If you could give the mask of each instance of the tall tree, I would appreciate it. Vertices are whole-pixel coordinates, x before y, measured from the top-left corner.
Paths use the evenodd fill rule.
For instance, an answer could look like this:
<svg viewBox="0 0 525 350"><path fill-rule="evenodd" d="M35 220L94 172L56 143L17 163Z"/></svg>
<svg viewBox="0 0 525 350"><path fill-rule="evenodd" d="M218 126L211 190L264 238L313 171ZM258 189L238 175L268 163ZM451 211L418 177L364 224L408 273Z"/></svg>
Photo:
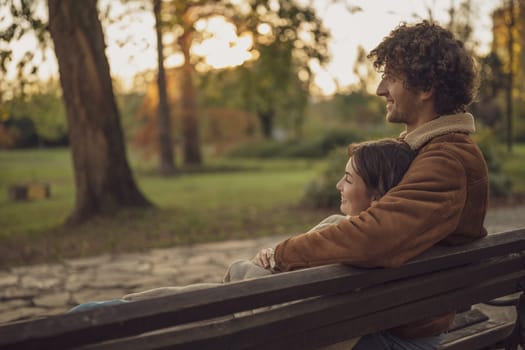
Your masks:
<svg viewBox="0 0 525 350"><path fill-rule="evenodd" d="M166 22L171 32L177 35L176 48L184 56L184 63L182 69L181 82L180 87L182 120L183 156L183 160L185 164L200 164L202 160L200 145L199 127L197 113L197 92L194 81L195 69L191 53L191 49L195 36L196 31L194 25L200 19L216 15L225 15L230 6L228 1L186 0L169 0L165 2L165 8Z"/></svg>
<svg viewBox="0 0 525 350"><path fill-rule="evenodd" d="M190 51L194 34L194 29L193 27L198 16L193 11L204 5L202 1L198 1L193 3L189 1L179 1L176 7L176 11L179 15L178 19L183 30L178 39L179 46L182 52L184 59L182 70L181 97L182 107L183 134L184 152L184 158L185 164L200 164L202 161L197 115L197 93L194 82L194 67L192 63Z"/></svg>
<svg viewBox="0 0 525 350"><path fill-rule="evenodd" d="M249 75L243 79L244 82L248 83L244 88L249 94L246 108L253 111L258 115L262 133L265 138L271 138L273 132L275 120L279 112L284 112L289 107L287 113L294 109L293 102L299 102L299 109L306 101L296 99L292 100L292 96L304 95L308 93L304 86L298 85L296 90L287 88L295 81L294 76L295 72L293 67L291 47L289 44L275 41L269 45L263 46L259 49L260 55L258 60L248 65L248 69L242 71Z"/></svg>
<svg viewBox="0 0 525 350"><path fill-rule="evenodd" d="M505 74L504 93L504 98L506 110L505 117L505 136L508 152L512 151L513 141L513 123L514 111L513 106L515 97L523 97L523 84L524 71L521 67L524 58L523 49L525 42L523 38L522 31L525 25L525 4L523 1L511 0L504 0L502 6L494 11L493 16L493 38L492 51L494 55L501 59L503 70Z"/></svg>
<svg viewBox="0 0 525 350"><path fill-rule="evenodd" d="M226 10L229 6L227 1L187 0L171 0L166 2L166 15L170 15L170 19L167 19L171 30L177 37L176 44L179 51L184 56L184 62L182 70L180 89L182 121L183 155L183 160L185 164L200 164L202 160L200 145L199 127L197 113L197 92L194 81L195 69L191 53L191 48L195 37L196 31L194 25L200 19L219 14L224 14Z"/></svg>
<svg viewBox="0 0 525 350"><path fill-rule="evenodd" d="M357 84L357 90L361 92L365 92L369 91L369 87L377 84L370 84L375 82L377 78L377 74L373 66L373 65L367 57L367 52L363 46L359 45L357 48L357 55L356 60L354 64L353 71L355 75L359 80Z"/></svg>
<svg viewBox="0 0 525 350"><path fill-rule="evenodd" d="M170 107L168 101L168 97L166 83L166 76L164 62L163 26L162 15L162 0L153 0L153 9L155 20L155 25L157 44L157 52L158 72L157 76L158 98L158 134L159 144L160 166L160 172L165 175L169 175L174 174L176 169L175 164L175 158L173 148Z"/></svg>
<svg viewBox="0 0 525 350"><path fill-rule="evenodd" d="M81 2L73 0L48 0L49 20L49 28L54 45L60 73L60 78L68 123L68 128L73 160L76 188L76 197L75 208L68 221L74 223L88 219L97 214L112 212L121 207L146 207L152 205L137 188L127 161L119 113L115 100L108 62L104 52L105 46L102 28L98 16L96 0L86 0Z"/></svg>
<svg viewBox="0 0 525 350"><path fill-rule="evenodd" d="M201 163L197 114L197 91L195 85L195 58L191 54L191 47L201 34L195 28L195 23L199 20L218 15L235 25L239 33L250 33L254 41L253 50L259 57L244 71L250 76L245 76L246 89L244 92L246 108L255 111L259 117L265 135L270 135L278 111L291 116L295 129L299 130L311 83L310 65L312 60L322 64L327 58L327 45L328 33L322 26L321 21L311 7L299 5L293 0L251 0L233 5L231 1L219 0L213 2L202 0L171 0L171 9L173 30L178 36L177 47L184 56L181 80L181 101L183 126L184 158L185 163Z"/></svg>
<svg viewBox="0 0 525 350"><path fill-rule="evenodd" d="M454 2L452 1L448 11L449 15L448 29L455 33L458 38L463 41L469 50L474 51L479 46L479 42L473 37L475 25L479 16L478 9L473 4L473 0L462 0L456 7Z"/></svg>
<svg viewBox="0 0 525 350"><path fill-rule="evenodd" d="M515 51L514 48L514 33L516 25L515 15L514 0L508 0L508 13L506 22L508 34L507 48L508 52L508 60L509 70L506 87L506 134L507 148L508 152L512 152L513 140L513 125L512 121L513 115L513 99L512 92L513 94L514 62Z"/></svg>
<svg viewBox="0 0 525 350"><path fill-rule="evenodd" d="M252 110L258 115L263 133L266 138L271 137L276 117L279 113L291 116L296 135L300 136L300 127L313 80L311 69L312 64L321 66L328 58L327 44L329 36L328 31L323 27L322 22L312 7L299 5L294 0L249 0L250 11L240 17L242 21L236 22L240 32L247 31L253 34L254 42L254 51L258 53L258 58L253 62L247 64L245 83L245 92L247 108Z"/></svg>
<svg viewBox="0 0 525 350"><path fill-rule="evenodd" d="M476 101L469 108L475 115L477 119L481 121L495 132L504 127L502 117L504 113L498 103L498 97L506 86L507 76L503 69L503 64L499 56L494 52L490 52L479 59L480 65L480 75L483 79L478 94Z"/></svg>

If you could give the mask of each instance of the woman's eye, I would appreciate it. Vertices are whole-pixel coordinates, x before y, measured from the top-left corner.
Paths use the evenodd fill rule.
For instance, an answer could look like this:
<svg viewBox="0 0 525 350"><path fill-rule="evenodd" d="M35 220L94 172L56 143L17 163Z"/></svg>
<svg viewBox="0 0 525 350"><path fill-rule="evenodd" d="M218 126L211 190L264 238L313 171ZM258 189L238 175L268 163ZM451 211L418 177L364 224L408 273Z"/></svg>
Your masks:
<svg viewBox="0 0 525 350"><path fill-rule="evenodd" d="M352 184L352 182L348 175L346 175L344 179L345 181L346 182L350 184Z"/></svg>

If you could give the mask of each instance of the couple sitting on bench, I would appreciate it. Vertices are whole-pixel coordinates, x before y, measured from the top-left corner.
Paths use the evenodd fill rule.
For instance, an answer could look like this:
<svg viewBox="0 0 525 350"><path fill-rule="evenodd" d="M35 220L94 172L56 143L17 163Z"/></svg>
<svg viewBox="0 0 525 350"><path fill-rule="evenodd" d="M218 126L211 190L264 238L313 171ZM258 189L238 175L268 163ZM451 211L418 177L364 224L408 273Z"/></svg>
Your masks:
<svg viewBox="0 0 525 350"><path fill-rule="evenodd" d="M344 263L362 267L394 267L400 265L438 243L459 244L468 242L487 235L483 226L488 200L488 180L487 167L481 152L469 135L475 131L473 115L463 112L473 99L477 88L478 76L473 58L459 41L447 30L435 24L424 21L414 25L403 24L391 32L369 55L377 70L384 72L376 93L387 100L387 121L406 124L406 131L396 140L390 139L361 143L349 147L349 158L344 175L336 185L341 194L341 210L344 215L332 215L308 232L288 239L273 248L262 249L253 260L233 263L225 278L227 282L266 274L335 263ZM362 336L353 349L437 349L443 332L447 330L454 318L454 310L443 310L445 314L385 331ZM183 287L163 288L127 295L121 299L78 305L73 312L96 306L126 302L210 286L210 283ZM345 343L345 348L352 348L353 344Z"/></svg>

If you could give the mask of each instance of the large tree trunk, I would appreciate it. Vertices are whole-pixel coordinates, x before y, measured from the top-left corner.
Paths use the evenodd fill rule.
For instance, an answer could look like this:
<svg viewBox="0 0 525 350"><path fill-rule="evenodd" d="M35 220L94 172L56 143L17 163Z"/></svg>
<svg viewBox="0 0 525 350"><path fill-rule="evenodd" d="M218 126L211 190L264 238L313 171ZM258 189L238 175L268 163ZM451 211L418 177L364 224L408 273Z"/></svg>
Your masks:
<svg viewBox="0 0 525 350"><path fill-rule="evenodd" d="M161 0L154 0L154 6L155 23L157 42L158 70L157 82L158 88L159 105L158 106L158 132L159 144L160 166L160 172L165 175L171 175L175 173L175 161L173 149L173 144L171 134L171 123L170 108L168 102L166 83L166 78L164 64L164 60L162 36L161 7Z"/></svg>
<svg viewBox="0 0 525 350"><path fill-rule="evenodd" d="M122 207L144 207L152 205L137 188L127 161L123 135L121 127L119 114L114 97L108 62L104 52L105 46L103 34L97 11L96 0L48 0L50 33L53 40L58 63L68 123L68 130L72 153L76 188L76 201L74 210L68 221L73 224L90 218L98 214L111 213Z"/></svg>
<svg viewBox="0 0 525 350"><path fill-rule="evenodd" d="M191 21L189 18L189 11L184 16L184 32L179 38L179 42L184 58L184 64L182 70L182 82L181 86L182 90L181 94L184 148L184 160L185 164L202 164L202 159L200 149L199 133L197 119L197 115L196 90L193 81L193 67L190 60L190 51L192 39L192 30L190 27Z"/></svg>

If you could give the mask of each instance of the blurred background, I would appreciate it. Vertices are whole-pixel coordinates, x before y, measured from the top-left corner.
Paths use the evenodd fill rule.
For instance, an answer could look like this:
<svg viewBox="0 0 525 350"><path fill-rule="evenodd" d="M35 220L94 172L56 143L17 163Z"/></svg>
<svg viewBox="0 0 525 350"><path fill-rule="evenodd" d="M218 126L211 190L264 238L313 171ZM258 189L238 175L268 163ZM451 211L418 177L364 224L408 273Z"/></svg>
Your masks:
<svg viewBox="0 0 525 350"><path fill-rule="evenodd" d="M362 140L397 136L403 127L385 123L385 102L374 94L379 78L366 55L401 22L434 21L452 30L478 59L483 81L476 101L470 108L477 120L477 139L490 167L491 206L505 207L525 202L525 107L524 90L525 35L525 1L521 0L309 0L111 0L88 1L0 0L0 268L106 253L115 253L201 242L301 233L329 214L338 213L339 195L334 186L346 164L346 144Z"/></svg>

